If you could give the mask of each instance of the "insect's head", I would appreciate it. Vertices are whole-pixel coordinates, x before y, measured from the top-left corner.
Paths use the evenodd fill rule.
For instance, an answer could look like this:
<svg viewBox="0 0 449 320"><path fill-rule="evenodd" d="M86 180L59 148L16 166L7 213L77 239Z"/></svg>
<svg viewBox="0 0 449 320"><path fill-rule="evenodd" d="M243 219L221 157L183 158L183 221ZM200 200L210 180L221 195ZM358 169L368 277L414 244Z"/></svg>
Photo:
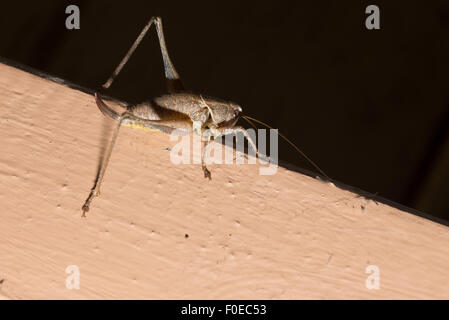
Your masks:
<svg viewBox="0 0 449 320"><path fill-rule="evenodd" d="M229 103L228 116L228 121L232 120L233 119L238 120L239 115L242 111L242 109L238 104L231 102Z"/></svg>
<svg viewBox="0 0 449 320"><path fill-rule="evenodd" d="M216 107L212 107L211 117L214 123L223 126L232 126L238 121L239 115L242 111L242 108L238 104L231 102L227 102L217 105Z"/></svg>

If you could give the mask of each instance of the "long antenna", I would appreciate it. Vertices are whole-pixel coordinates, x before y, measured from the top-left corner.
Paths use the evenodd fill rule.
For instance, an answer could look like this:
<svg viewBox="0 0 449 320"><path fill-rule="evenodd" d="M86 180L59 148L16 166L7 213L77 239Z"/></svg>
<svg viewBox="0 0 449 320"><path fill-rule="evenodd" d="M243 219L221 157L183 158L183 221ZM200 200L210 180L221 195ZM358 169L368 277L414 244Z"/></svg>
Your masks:
<svg viewBox="0 0 449 320"><path fill-rule="evenodd" d="M331 180L331 178L316 164L298 147L291 141L278 130L278 135L280 136L288 143L299 153L316 169L325 177L329 180ZM260 124L266 126L267 128L274 129L274 128L267 124L261 121L251 117L244 115L241 116L251 125L254 126L251 122L250 120L255 121L255 122Z"/></svg>

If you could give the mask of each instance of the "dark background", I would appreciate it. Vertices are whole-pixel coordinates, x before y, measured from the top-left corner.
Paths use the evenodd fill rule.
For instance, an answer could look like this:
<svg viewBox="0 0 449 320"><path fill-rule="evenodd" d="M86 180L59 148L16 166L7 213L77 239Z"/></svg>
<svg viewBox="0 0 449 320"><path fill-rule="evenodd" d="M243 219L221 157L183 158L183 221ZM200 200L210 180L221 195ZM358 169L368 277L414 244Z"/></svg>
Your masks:
<svg viewBox="0 0 449 320"><path fill-rule="evenodd" d="M10 1L0 4L0 56L20 63L91 89L96 89L105 81L124 55L151 16L161 16L170 55L187 88L193 91L234 101L243 106L245 113L266 122L277 128L297 144L332 178L447 220L449 213L449 1L316 1L308 3L296 1L196 2L146 1ZM138 102L165 92L162 62L155 32L151 30L107 94L129 102ZM313 169L287 144L280 142L279 159L304 168ZM70 4L78 5L81 12L81 30L65 29L65 7ZM372 3L380 7L381 30L366 30L365 25L365 8Z"/></svg>

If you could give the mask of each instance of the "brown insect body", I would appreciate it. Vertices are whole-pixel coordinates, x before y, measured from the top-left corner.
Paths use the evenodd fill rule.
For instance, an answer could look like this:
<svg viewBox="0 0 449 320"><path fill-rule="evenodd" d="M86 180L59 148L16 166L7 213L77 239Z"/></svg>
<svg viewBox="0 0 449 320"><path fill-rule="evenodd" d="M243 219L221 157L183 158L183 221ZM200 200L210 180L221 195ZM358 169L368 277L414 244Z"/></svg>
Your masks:
<svg viewBox="0 0 449 320"><path fill-rule="evenodd" d="M171 133L175 130L180 133L189 133L196 128L199 134L204 129L217 129L223 127L232 127L238 119L239 114L242 110L240 106L235 103L191 93L184 92L182 93L174 93L161 96L146 102L129 107L126 113L130 118L123 120L123 124L134 124L143 126L152 129L157 129L167 133ZM122 116L117 113L111 108L107 106L98 94L96 94L96 101L99 108L104 114L113 119L119 121Z"/></svg>

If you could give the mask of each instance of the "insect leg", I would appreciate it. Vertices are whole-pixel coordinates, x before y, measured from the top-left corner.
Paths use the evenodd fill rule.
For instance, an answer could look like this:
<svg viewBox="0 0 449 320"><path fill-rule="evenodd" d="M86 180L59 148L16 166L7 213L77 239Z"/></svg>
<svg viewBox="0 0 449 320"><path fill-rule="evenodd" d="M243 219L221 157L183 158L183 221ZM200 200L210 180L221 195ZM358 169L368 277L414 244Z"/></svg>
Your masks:
<svg viewBox="0 0 449 320"><path fill-rule="evenodd" d="M209 178L210 181L211 179L211 175L210 171L207 168L205 161L207 148L213 135L213 134L210 129L208 129L203 132L202 133L201 137L202 143L202 147L201 162L202 168L205 178Z"/></svg>
<svg viewBox="0 0 449 320"><path fill-rule="evenodd" d="M211 174L209 170L207 168L205 161L205 159L207 147L209 145L210 141L210 140L208 141L202 141L202 151L201 162L202 168L205 178L208 178L210 181L211 179Z"/></svg>
<svg viewBox="0 0 449 320"><path fill-rule="evenodd" d="M249 144L259 158L262 158L266 160L266 157L262 155L262 156L259 154L258 149L255 143L244 128L240 126L236 126L234 127L222 127L215 129L222 135L236 134L240 132L241 132L246 139L247 139Z"/></svg>
<svg viewBox="0 0 449 320"><path fill-rule="evenodd" d="M100 166L100 170L97 178L91 191L82 208L83 212L82 217L85 217L85 213L89 211L90 204L94 197L100 196L100 188L109 160L119 132L119 130L123 122L126 118L126 114L121 116L115 129L112 137L107 149L104 157Z"/></svg>
<svg viewBox="0 0 449 320"><path fill-rule="evenodd" d="M267 157L259 154L258 149L255 143L244 128L239 126L229 127L213 128L213 130L208 129L203 132L202 137L203 148L202 153L201 161L202 167L205 177L211 179L211 175L210 171L206 167L205 159L207 147L209 145L211 138L218 138L216 137L232 134L236 134L241 132L246 140L247 138L249 144L259 158L261 157L267 161Z"/></svg>
<svg viewBox="0 0 449 320"><path fill-rule="evenodd" d="M162 21L160 17L152 17L143 29L129 50L120 63L116 68L112 74L108 79L102 86L103 88L108 89L111 85L116 77L127 62L138 46L149 29L153 23L156 25L156 29L158 36L160 46L163 59L164 65L165 76L167 81L167 88L170 93L184 90L184 88L179 76L179 75L176 71L174 66L169 57L168 52L166 45L162 27Z"/></svg>
<svg viewBox="0 0 449 320"><path fill-rule="evenodd" d="M102 86L103 88L108 89L116 77L127 62L138 46L149 29L154 21L154 17L153 16L143 29L135 41L122 60L108 79Z"/></svg>
<svg viewBox="0 0 449 320"><path fill-rule="evenodd" d="M181 80L179 75L170 59L166 45L162 25L162 19L159 17L153 17L157 32L163 60L168 92L172 93L181 91L185 90Z"/></svg>

